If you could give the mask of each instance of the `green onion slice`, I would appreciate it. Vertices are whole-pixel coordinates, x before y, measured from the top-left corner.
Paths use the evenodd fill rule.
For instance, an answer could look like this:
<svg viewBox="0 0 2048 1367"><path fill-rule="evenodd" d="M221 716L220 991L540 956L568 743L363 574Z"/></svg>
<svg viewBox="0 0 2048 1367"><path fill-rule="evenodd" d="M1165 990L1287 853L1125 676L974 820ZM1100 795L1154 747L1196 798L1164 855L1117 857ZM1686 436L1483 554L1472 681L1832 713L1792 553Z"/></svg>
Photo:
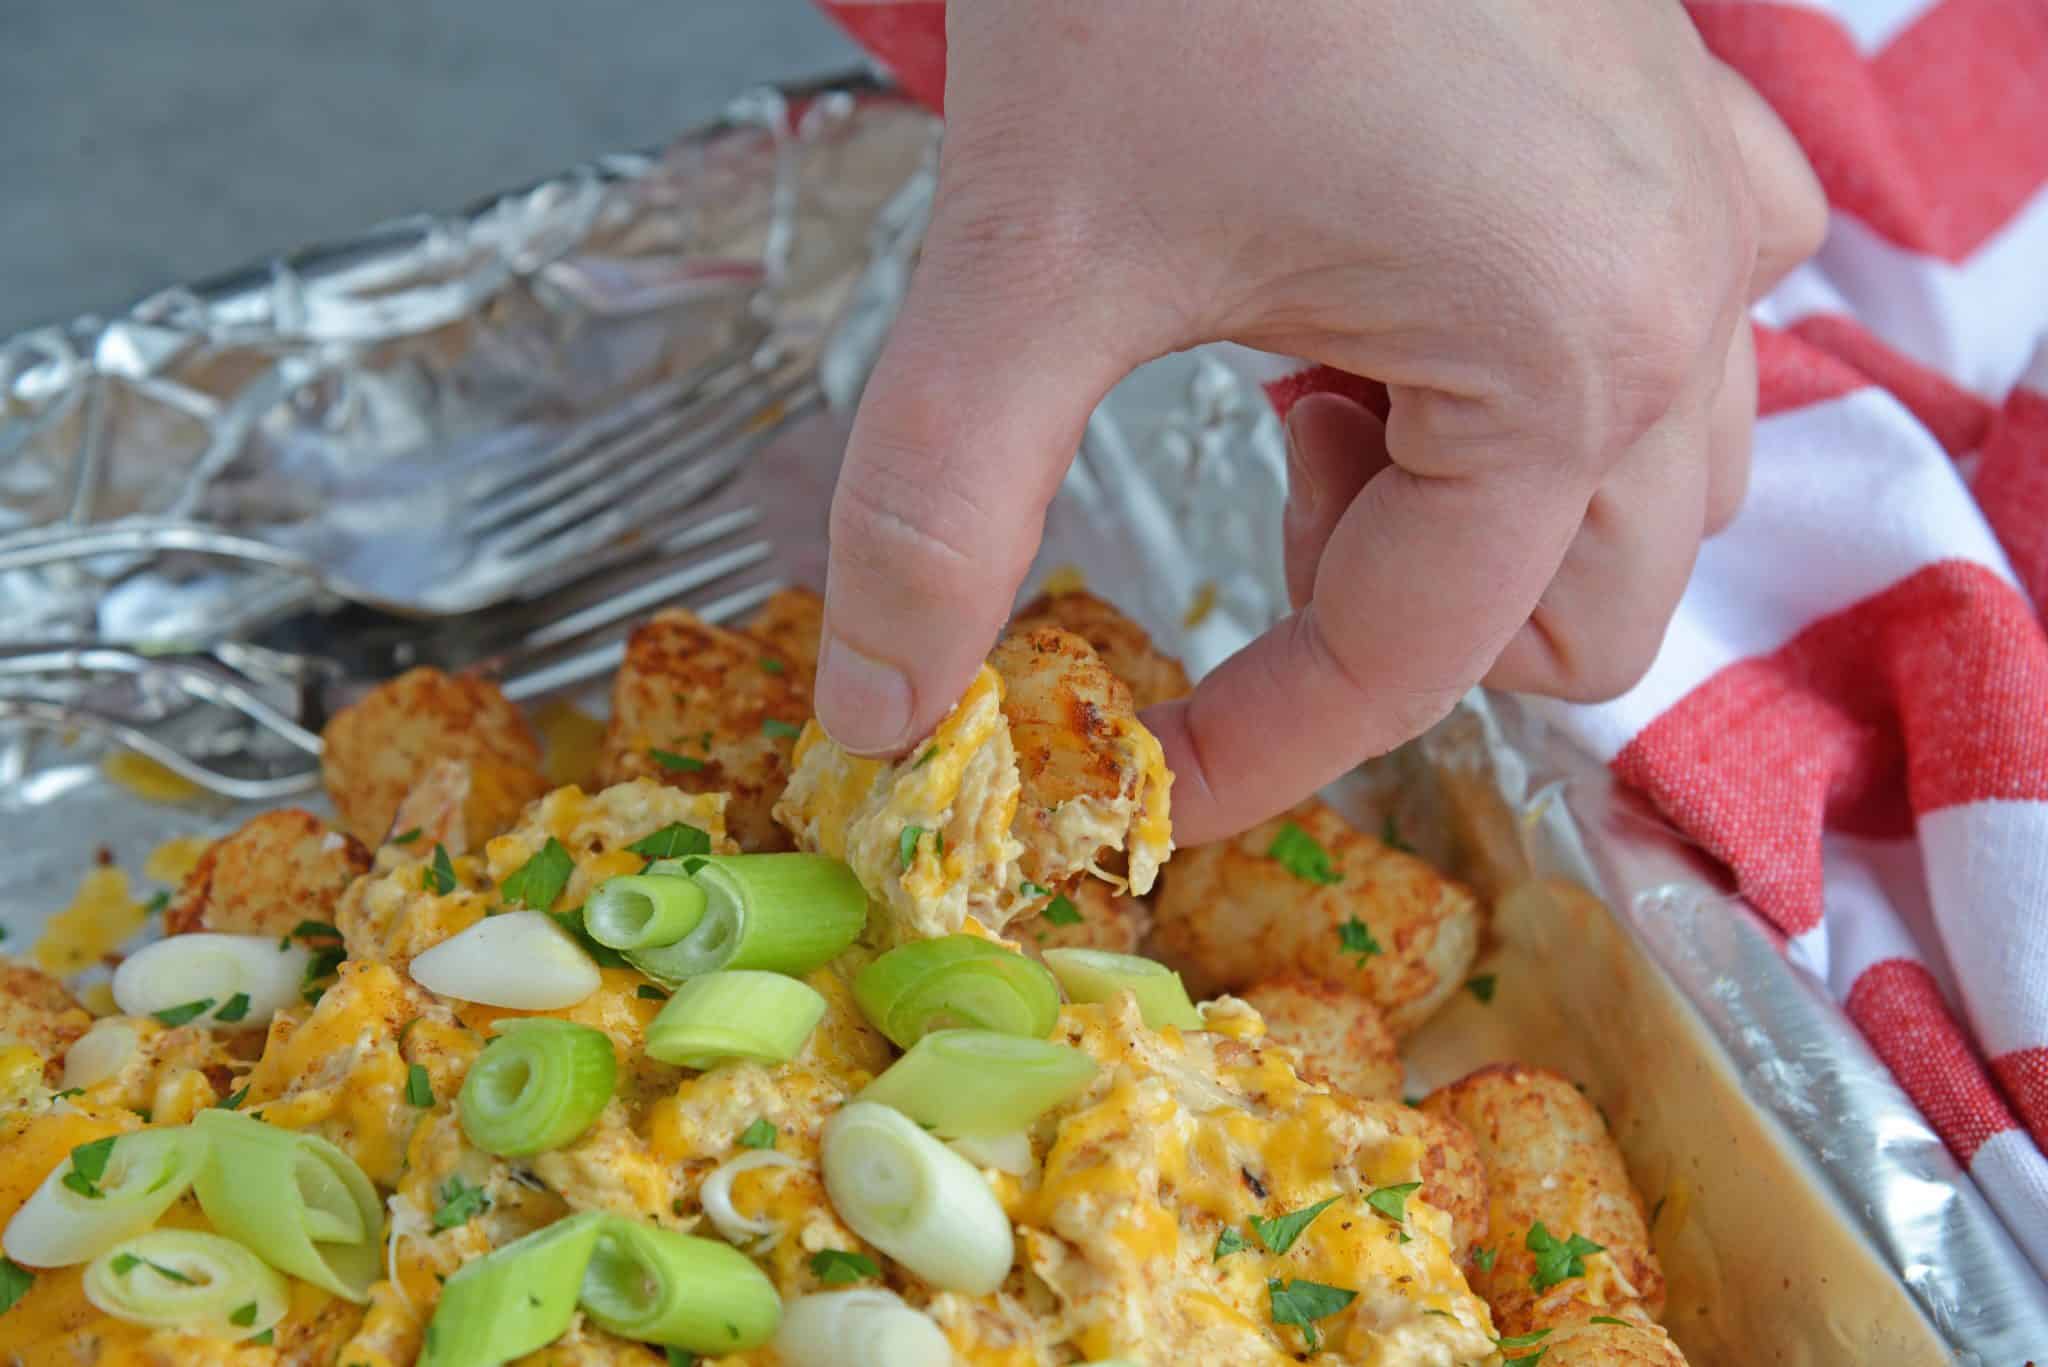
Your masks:
<svg viewBox="0 0 2048 1367"><path fill-rule="evenodd" d="M1062 1044L987 1031L945 1030L926 1035L860 1093L859 1099L892 1107L942 1137L991 1136L1026 1128L1048 1110L1084 1090L1099 1069L1089 1054Z"/></svg>
<svg viewBox="0 0 2048 1367"><path fill-rule="evenodd" d="M722 969L754 969L800 975L821 966L849 946L865 926L868 898L850 869L838 860L817 854L780 853L726 856L695 856L679 861L658 861L647 872L656 876L683 870L704 891L706 903L702 918L675 943L629 952L630 963L665 986Z"/></svg>
<svg viewBox="0 0 2048 1367"><path fill-rule="evenodd" d="M531 1018L503 1022L471 1067L458 1094L461 1129L475 1146L498 1156L521 1157L566 1146L585 1133L613 1095L618 1070L610 1037L595 1028L562 1020Z"/></svg>
<svg viewBox="0 0 2048 1367"><path fill-rule="evenodd" d="M864 1287L849 1290L815 1293L798 1298L786 1308L775 1342L776 1359L788 1367L951 1367L957 1360L945 1335L929 1316L910 1307L891 1291Z"/></svg>
<svg viewBox="0 0 2048 1367"><path fill-rule="evenodd" d="M550 1224L465 1265L447 1279L427 1331L418 1367L494 1367L547 1346L569 1327L600 1230L610 1217L600 1212L585 1212Z"/></svg>
<svg viewBox="0 0 2048 1367"><path fill-rule="evenodd" d="M1058 985L1044 967L1002 946L972 935L958 934L906 944L882 954L860 971L854 982L855 1000L869 1020L900 1048L908 1049L930 1031L962 1026L1039 1039L1052 1033L1059 1007Z"/></svg>
<svg viewBox="0 0 2048 1367"><path fill-rule="evenodd" d="M1192 1003L1178 974L1156 961L1138 956L1085 948L1047 949L1043 958L1070 998L1079 1003L1108 1002L1124 991L1134 995L1145 1024L1154 1029L1172 1026L1185 1030L1203 1030L1204 1021Z"/></svg>
<svg viewBox="0 0 2048 1367"><path fill-rule="evenodd" d="M933 1286L972 1295L990 1294L1000 1286L1014 1261L1014 1242L1009 1220L978 1169L896 1109L866 1101L855 1101L834 1114L822 1129L821 1161L827 1192L836 1211L853 1231Z"/></svg>
<svg viewBox="0 0 2048 1367"><path fill-rule="evenodd" d="M669 875L616 875L594 889L582 910L586 931L602 944L620 950L637 950L673 944L695 929L704 916L708 899L703 888L691 878Z"/></svg>
<svg viewBox="0 0 2048 1367"><path fill-rule="evenodd" d="M91 1304L113 1318L148 1326L239 1339L267 1331L285 1316L291 1294L286 1279L238 1242L211 1233L181 1229L157 1229L119 1242L102 1252L86 1269L82 1289Z"/></svg>
<svg viewBox="0 0 2048 1367"><path fill-rule="evenodd" d="M153 1015L169 1026L200 1019L211 1028L265 1029L276 1011L296 1002L312 956L307 948L265 936L196 932L163 938L126 957L114 973L112 989L116 1004L128 1016ZM211 1016L205 1013L234 1002L235 1009Z"/></svg>
<svg viewBox="0 0 2048 1367"><path fill-rule="evenodd" d="M731 1058L780 1063L794 1057L823 1016L827 1005L823 996L802 981L773 972L740 970L705 974L682 983L649 1024L645 1036L645 1053L660 1061L694 1069L707 1069Z"/></svg>
<svg viewBox="0 0 2048 1367"><path fill-rule="evenodd" d="M11 1218L0 1241L8 1258L35 1267L60 1267L86 1262L110 1247L149 1228L190 1187L206 1155L205 1137L185 1128L134 1131L111 1140L100 1171L87 1182L65 1181L75 1170L71 1156L52 1170ZM99 1193L86 1197L80 1185Z"/></svg>
<svg viewBox="0 0 2048 1367"><path fill-rule="evenodd" d="M776 1330L782 1309L774 1286L752 1261L731 1246L613 1215L603 1222L581 1284L581 1306L601 1328L626 1338L715 1355L745 1351L766 1343Z"/></svg>
<svg viewBox="0 0 2048 1367"><path fill-rule="evenodd" d="M379 1276L383 1209L371 1182L347 1154L318 1136L274 1128L241 1112L207 1109L194 1118L193 1127L210 1142L194 1183L202 1208L217 1230L245 1245L274 1267L351 1301L367 1302L369 1285Z"/></svg>

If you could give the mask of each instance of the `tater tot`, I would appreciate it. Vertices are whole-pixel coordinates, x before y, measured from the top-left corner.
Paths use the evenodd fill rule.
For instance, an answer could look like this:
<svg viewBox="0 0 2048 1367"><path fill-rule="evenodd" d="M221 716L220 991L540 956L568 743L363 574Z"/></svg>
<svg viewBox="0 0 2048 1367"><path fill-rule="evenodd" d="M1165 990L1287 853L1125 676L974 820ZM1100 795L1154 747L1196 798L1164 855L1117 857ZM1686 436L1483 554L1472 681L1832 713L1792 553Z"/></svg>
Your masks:
<svg viewBox="0 0 2048 1367"><path fill-rule="evenodd" d="M1505 1062L1487 1066L1427 1096L1423 1111L1460 1122L1477 1142L1490 1190L1490 1267L1470 1267L1472 1285L1492 1306L1500 1332L1510 1336L1577 1322L1592 1314L1629 1318L1636 1309L1653 1319L1662 1311L1666 1284L1651 1245L1642 1205L1599 1112L1567 1078L1545 1069ZM1549 1242L1565 1246L1574 1236L1601 1246L1602 1252L1583 1254L1581 1275L1567 1275L1573 1264L1554 1253L1539 1279L1539 1254L1528 1247L1533 1228L1540 1223Z"/></svg>
<svg viewBox="0 0 2048 1367"><path fill-rule="evenodd" d="M273 936L286 935L303 920L332 921L335 907L351 881L370 869L370 853L353 836L332 829L311 813L295 808L263 813L207 847L174 894L165 911L166 933L178 934L196 931Z"/></svg>
<svg viewBox="0 0 2048 1367"><path fill-rule="evenodd" d="M346 831L366 845L376 846L389 834L400 802L435 763L446 760L468 761L472 773L468 836L478 842L514 822L523 806L546 790L538 741L524 716L491 681L421 667L380 685L359 702L335 714L324 731L323 780Z"/></svg>
<svg viewBox="0 0 2048 1367"><path fill-rule="evenodd" d="M1421 1142L1422 1150L1420 1173L1423 1198L1452 1217L1453 1229L1452 1253L1462 1259L1471 1247L1486 1240L1489 1229L1489 1186L1476 1141L1456 1121L1427 1113L1398 1101L1373 1100L1355 1103L1385 1123L1393 1132Z"/></svg>
<svg viewBox="0 0 2048 1367"><path fill-rule="evenodd" d="M1375 1006L1359 995L1306 977L1296 976L1261 981L1238 994L1261 1013L1270 1037L1295 1052L1306 1078L1365 1099L1400 1099L1404 1075L1396 1044Z"/></svg>
<svg viewBox="0 0 2048 1367"><path fill-rule="evenodd" d="M42 1058L45 1079L53 1081L59 1076L61 1060L65 1050L91 1027L93 1018L54 977L30 965L0 957L0 1049L12 1044L25 1045ZM23 1064L33 1082L33 1059Z"/></svg>
<svg viewBox="0 0 2048 1367"><path fill-rule="evenodd" d="M1088 948L1134 954L1149 928L1149 912L1142 900L1119 894L1110 885L1093 878L1080 878L1062 890L1077 920L1054 922L1042 912L1008 926L1003 934L1021 942L1027 950L1035 952L1054 948Z"/></svg>
<svg viewBox="0 0 2048 1367"><path fill-rule="evenodd" d="M1324 802L1314 799L1231 840L1180 851L1163 872L1155 907L1154 947L1181 972L1198 996L1238 990L1266 977L1307 976L1362 995L1377 1007L1397 1039L1411 1033L1460 986L1479 948L1481 909L1472 892L1412 855L1391 848L1354 828ZM1289 823L1326 850L1334 882L1313 881L1269 853Z"/></svg>
<svg viewBox="0 0 2048 1367"><path fill-rule="evenodd" d="M1086 591L1077 590L1055 595L1040 595L1018 613L1011 630L1023 630L1042 625L1058 626L1083 638L1096 650L1110 670L1130 688L1134 706L1141 709L1188 694L1192 687L1183 665L1157 649L1146 632L1112 604Z"/></svg>
<svg viewBox="0 0 2048 1367"><path fill-rule="evenodd" d="M663 611L633 632L613 688L611 716L598 769L598 783L608 786L637 778L651 778L687 792L728 794L727 829L745 852L766 852L792 849L792 838L773 820L772 808L788 784L794 739L809 715L809 695L801 680L759 638L706 623L685 610Z"/></svg>
<svg viewBox="0 0 2048 1367"><path fill-rule="evenodd" d="M820 597L809 589L793 586L773 595L747 624L746 633L762 641L767 648L764 657L786 666L807 697L814 688L821 638L823 605Z"/></svg>
<svg viewBox="0 0 2048 1367"><path fill-rule="evenodd" d="M1521 1353L1533 1352L1538 1347L1547 1350L1542 1360L1544 1367L1686 1367L1686 1358L1662 1328L1652 1324L1621 1322L1615 1317L1607 1317L1597 1324L1589 1321L1558 1328Z"/></svg>

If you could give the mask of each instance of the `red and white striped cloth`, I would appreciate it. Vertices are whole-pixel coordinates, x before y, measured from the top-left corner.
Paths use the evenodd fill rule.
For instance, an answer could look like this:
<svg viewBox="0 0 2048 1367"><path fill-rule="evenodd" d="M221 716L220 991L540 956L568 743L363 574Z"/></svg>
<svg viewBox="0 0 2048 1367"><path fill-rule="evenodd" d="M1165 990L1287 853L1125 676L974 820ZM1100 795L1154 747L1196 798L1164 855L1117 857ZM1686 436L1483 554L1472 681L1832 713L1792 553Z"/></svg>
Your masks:
<svg viewBox="0 0 2048 1367"><path fill-rule="evenodd" d="M1707 43L1769 99L1813 161L1832 208L1825 248L1756 308L1760 409L1750 498L1731 528L1708 543L1653 670L1613 704L1547 708L1735 873L1748 899L1790 937L1790 954L1823 979L2048 1278L2048 585L2048 0L1696 0L1690 10ZM825 7L921 98L939 105L945 80L943 3L826 3ZM1267 387L1280 408L1317 388L1356 389L1356 378L1299 368Z"/></svg>

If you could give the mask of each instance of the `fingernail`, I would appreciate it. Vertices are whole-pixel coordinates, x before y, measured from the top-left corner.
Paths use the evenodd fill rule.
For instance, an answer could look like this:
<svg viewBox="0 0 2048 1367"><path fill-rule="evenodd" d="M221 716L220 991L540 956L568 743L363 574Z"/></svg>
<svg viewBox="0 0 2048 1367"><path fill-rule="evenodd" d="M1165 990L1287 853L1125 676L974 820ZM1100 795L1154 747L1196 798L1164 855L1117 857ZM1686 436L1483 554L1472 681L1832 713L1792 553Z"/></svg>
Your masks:
<svg viewBox="0 0 2048 1367"><path fill-rule="evenodd" d="M1321 492L1303 455L1302 437L1297 429L1301 418L1301 408L1298 402L1289 411L1283 423L1285 438L1290 496L1288 500L1289 509L1304 517L1313 516Z"/></svg>
<svg viewBox="0 0 2048 1367"><path fill-rule="evenodd" d="M862 653L828 632L821 650L816 704L818 720L829 735L844 748L861 756L892 753L908 743L913 694L907 676L896 667Z"/></svg>

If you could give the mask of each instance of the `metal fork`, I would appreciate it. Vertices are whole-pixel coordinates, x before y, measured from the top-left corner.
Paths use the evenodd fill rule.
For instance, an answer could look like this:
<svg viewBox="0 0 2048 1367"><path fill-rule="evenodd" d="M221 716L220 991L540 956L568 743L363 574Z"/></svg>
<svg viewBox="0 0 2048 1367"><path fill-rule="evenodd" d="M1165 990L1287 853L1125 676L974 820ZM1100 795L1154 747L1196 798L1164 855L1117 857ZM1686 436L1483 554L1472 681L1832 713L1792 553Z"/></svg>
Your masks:
<svg viewBox="0 0 2048 1367"><path fill-rule="evenodd" d="M757 538L710 554L667 557L622 583L617 576L586 580L540 599L464 622L459 633L420 631L418 623L382 622L373 632L335 632L332 624L298 624L307 635L326 641L355 638L346 655L286 650L250 642L221 642L200 651L156 655L106 644L19 644L0 648L0 722L92 735L141 755L207 792L238 801L274 801L311 791L319 785L320 732L331 715L395 672L420 664L486 673L516 702L530 702L582 688L616 669L623 656L624 634L643 612L680 599L707 621L726 622L760 604L783 584L778 579L744 576L773 555L769 542ZM751 528L758 515L750 508L734 510L690 529L695 550L712 524L729 533ZM703 589L719 591L706 601L692 597Z"/></svg>
<svg viewBox="0 0 2048 1367"><path fill-rule="evenodd" d="M448 618L540 592L646 557L648 540L660 540L784 426L823 404L812 356L752 350L738 357L730 347L724 355L528 450L493 451L418 488L391 489L326 521L268 538L177 518L131 518L84 526L43 527L0 537L0 572L75 563L100 556L146 557L178 551L302 575L313 590L400 616ZM440 558L419 553L424 544L458 553ZM323 544L318 554L292 544L294 539Z"/></svg>

